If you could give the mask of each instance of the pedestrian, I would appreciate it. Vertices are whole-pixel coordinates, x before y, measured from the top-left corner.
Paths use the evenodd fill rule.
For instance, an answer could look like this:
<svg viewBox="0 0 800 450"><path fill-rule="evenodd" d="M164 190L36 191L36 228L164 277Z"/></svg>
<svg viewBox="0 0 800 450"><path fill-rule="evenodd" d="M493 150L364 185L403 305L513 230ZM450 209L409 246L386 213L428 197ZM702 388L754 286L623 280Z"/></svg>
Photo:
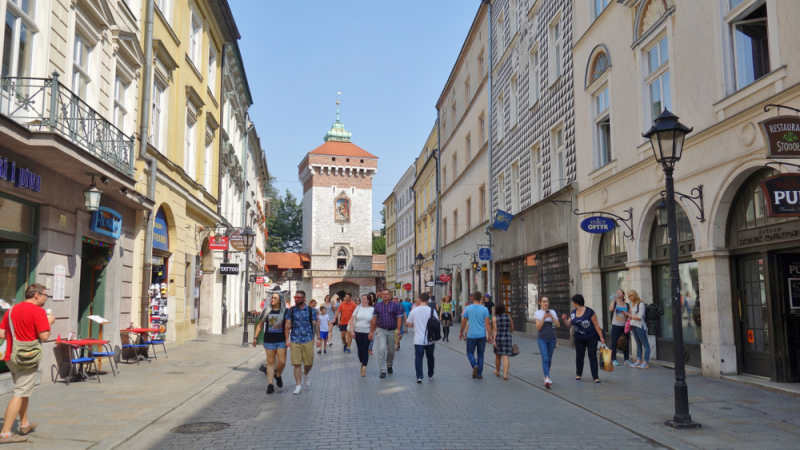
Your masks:
<svg viewBox="0 0 800 450"><path fill-rule="evenodd" d="M471 296L473 303L465 308L463 315L466 320L462 321L459 337L460 340L466 339L467 356L472 368L472 379L483 379L482 374L484 359L485 348L486 344L492 342L492 329L489 312L481 303L483 297L480 291L475 291ZM477 349L477 359L474 357ZM464 329L467 328L466 335Z"/></svg>
<svg viewBox="0 0 800 450"><path fill-rule="evenodd" d="M423 379L423 374L422 363L423 355L427 360L428 378L433 380L435 364L434 356L435 342L428 341L428 323L431 318L438 320L438 315L433 308L416 308L409 316L407 320L408 326L414 328L415 368L417 383L422 383ZM427 292L421 295L421 306L427 306L429 300Z"/></svg>
<svg viewBox="0 0 800 450"><path fill-rule="evenodd" d="M495 304L493 303L491 294L486 293L484 297L484 305L487 309L491 317L495 314Z"/></svg>
<svg viewBox="0 0 800 450"><path fill-rule="evenodd" d="M576 294L571 299L574 309L568 318L564 313L562 319L567 327L572 326L576 351L576 380L581 380L583 371L585 355L588 349L590 367L591 373L596 384L601 384L598 374L597 347L599 341L605 344L602 330L598 322L597 316L591 308L585 306L585 302L584 297L580 294Z"/></svg>
<svg viewBox="0 0 800 450"><path fill-rule="evenodd" d="M15 305L5 314L0 325L0 339L6 339L7 345L4 360L11 373L14 389L6 409L0 439L0 444L22 442L27 441L27 437L23 437L34 430L38 424L28 420L28 412L29 400L32 394L38 373L39 364L43 355L41 343L49 338L51 325L55 322L55 318L43 309L47 296L45 287L38 283L33 283L25 290L25 301ZM19 417L18 434L12 434L11 429L18 415Z"/></svg>
<svg viewBox="0 0 800 450"><path fill-rule="evenodd" d="M317 302L315 299L311 299L310 303L309 301L309 306L316 310L317 310L318 313L319 311L317 307Z"/></svg>
<svg viewBox="0 0 800 450"><path fill-rule="evenodd" d="M368 292L367 297L371 305L374 307L378 302L379 301L377 296L378 295L373 292ZM368 355L373 355L374 339L373 337L373 339L369 339L369 344Z"/></svg>
<svg viewBox="0 0 800 450"><path fill-rule="evenodd" d="M553 384L549 376L550 369L554 352L556 345L556 334L555 329L560 327L560 323L556 311L549 308L549 298L543 295L539 300L539 308L534 315L535 324L537 329L537 340L540 351L544 376L544 383L547 390Z"/></svg>
<svg viewBox="0 0 800 450"><path fill-rule="evenodd" d="M414 301L413 305L411 307L412 312L414 309L420 305L421 301L421 300L418 296Z"/></svg>
<svg viewBox="0 0 800 450"><path fill-rule="evenodd" d="M285 330L286 310L281 296L277 293L273 293L271 299L262 312L259 322L256 328L253 340L253 347L257 346L257 339L263 327L264 333L263 346L265 350L267 359L266 373L268 380L267 394L272 394L274 391L273 381L278 388L283 388L282 374L285 367L286 359L286 339Z"/></svg>
<svg viewBox="0 0 800 450"><path fill-rule="evenodd" d="M357 306L353 301L351 294L340 290L340 298L345 299L339 306L337 310L336 321L339 325L339 328L343 345L343 352L351 353L350 349L352 341L351 342L351 337L347 332L347 327L354 311Z"/></svg>
<svg viewBox="0 0 800 450"><path fill-rule="evenodd" d="M402 307L395 303L391 302L391 294L388 289L384 289L381 293L382 301L375 305L371 325L369 336L370 340L375 339L375 349L379 360L380 374L380 378L385 378L387 374L393 374L394 349L394 331L398 328L402 326L404 313Z"/></svg>
<svg viewBox="0 0 800 450"><path fill-rule="evenodd" d="M373 303L370 297L365 295L361 305L356 308L350 320L348 327L351 337L356 343L358 357L361 364L361 376L365 378L369 355L370 343L369 334L374 310Z"/></svg>
<svg viewBox="0 0 800 450"><path fill-rule="evenodd" d="M646 306L635 290L630 290L626 293L631 302L631 312L626 316L630 318L631 331L637 346L637 360L630 367L642 369L649 369L650 346L647 334L647 327L645 321ZM644 358L641 357L644 352Z"/></svg>
<svg viewBox="0 0 800 450"><path fill-rule="evenodd" d="M407 317L405 310L402 306L400 302L398 297L394 296L391 302L397 305L403 309L403 322L401 326L395 331L395 351L400 351L400 343L403 337L405 331L406 325L405 321Z"/></svg>
<svg viewBox="0 0 800 450"><path fill-rule="evenodd" d="M410 299L409 298L405 298L403 302L401 302L401 305L404 309L404 313L406 318L410 314L412 307L412 303Z"/></svg>
<svg viewBox="0 0 800 450"><path fill-rule="evenodd" d="M443 334L443 339L445 342L449 342L449 329L452 324L453 302L451 296L445 296L442 298L442 302L439 306L439 317L441 317L441 322Z"/></svg>
<svg viewBox="0 0 800 450"><path fill-rule="evenodd" d="M302 289L295 292L295 306L286 311L285 319L286 323L285 329L286 346L290 348L291 357L296 383L296 387L293 394L297 395L301 393L302 386L309 387L309 374L313 365L314 348L319 331L318 315L316 311L305 304L305 293Z"/></svg>
<svg viewBox="0 0 800 450"><path fill-rule="evenodd" d="M324 305L326 309L326 313L329 318L329 329L330 337L329 341L327 345L332 347L333 343L333 335L332 337L333 328L336 324L335 320L336 312L336 307L331 301L331 295L326 295L324 301Z"/></svg>
<svg viewBox="0 0 800 450"><path fill-rule="evenodd" d="M614 366L620 366L616 358L618 342L620 336L624 335L628 341L630 338L629 333L625 333L625 325L630 312L630 306L625 298L625 293L622 289L618 289L614 297L614 301L609 306L609 311L612 315L611 332L611 341L609 347L611 351L611 359ZM623 347L624 364L630 366L629 353L629 346Z"/></svg>
<svg viewBox="0 0 800 450"><path fill-rule="evenodd" d="M499 377L500 375L501 362L503 370L503 379L508 381L509 362L512 355L512 345L513 347L512 332L514 331L513 322L510 315L506 311L505 305L501 302L495 309L496 314L492 317L493 343L493 349L495 356L495 369L494 374Z"/></svg>
<svg viewBox="0 0 800 450"><path fill-rule="evenodd" d="M318 354L327 353L327 343L329 335L329 326L330 322L329 317L327 314L327 310L325 306L321 306L319 310L319 317L320 339L322 342L321 349L317 351Z"/></svg>

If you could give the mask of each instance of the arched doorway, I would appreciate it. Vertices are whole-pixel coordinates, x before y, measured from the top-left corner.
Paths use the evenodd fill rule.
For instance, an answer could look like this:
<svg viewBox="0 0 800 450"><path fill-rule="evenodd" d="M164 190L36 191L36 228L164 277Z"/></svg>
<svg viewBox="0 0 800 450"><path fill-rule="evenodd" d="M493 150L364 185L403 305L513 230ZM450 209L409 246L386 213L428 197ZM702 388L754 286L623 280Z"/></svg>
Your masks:
<svg viewBox="0 0 800 450"><path fill-rule="evenodd" d="M624 237L622 228L616 227L613 231L603 234L601 238L598 264L601 269L602 283L603 313L603 329L608 331L606 335L610 336L612 315L608 312L610 304L617 290L621 289L626 293L630 288L630 272L626 265L628 259L627 238Z"/></svg>
<svg viewBox="0 0 800 450"><path fill-rule="evenodd" d="M694 235L691 224L681 204L676 204L676 209L681 305L681 320L688 365L700 367L702 338L699 279L698 264L691 254L695 251ZM649 244L649 258L652 264L653 289L654 303L658 304L665 310L656 331L656 348L659 360L674 361L673 314L671 302L671 285L669 259L669 247L668 230L666 226L659 226L657 219L654 219Z"/></svg>
<svg viewBox="0 0 800 450"><path fill-rule="evenodd" d="M754 375L768 377L774 381L800 382L800 362L797 357L800 352L800 222L795 218L769 217L760 181L780 173L772 169L765 169L752 174L740 187L735 197L730 211L726 233L726 245L731 255L733 294L733 316L739 371Z"/></svg>
<svg viewBox="0 0 800 450"><path fill-rule="evenodd" d="M329 286L329 294L335 299L338 292L343 291L346 293L350 293L354 300L360 295L360 288L357 284L349 282L337 282L339 283L334 283Z"/></svg>

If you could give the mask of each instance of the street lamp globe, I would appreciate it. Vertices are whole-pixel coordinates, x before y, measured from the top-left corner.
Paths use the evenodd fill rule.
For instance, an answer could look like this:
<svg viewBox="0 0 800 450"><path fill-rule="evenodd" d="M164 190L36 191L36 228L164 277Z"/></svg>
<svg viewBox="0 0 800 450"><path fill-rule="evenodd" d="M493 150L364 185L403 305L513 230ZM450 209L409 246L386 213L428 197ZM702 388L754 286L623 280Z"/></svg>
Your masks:
<svg viewBox="0 0 800 450"><path fill-rule="evenodd" d="M693 130L693 128L689 128L679 122L678 117L666 109L664 109L660 116L654 120L654 125L643 136L650 140L656 161L664 167L673 167L675 163L681 159L685 136Z"/></svg>
<svg viewBox="0 0 800 450"><path fill-rule="evenodd" d="M244 246L248 249L250 249L254 242L256 234L248 225L241 234L243 241Z"/></svg>
<svg viewBox="0 0 800 450"><path fill-rule="evenodd" d="M293 275L293 271L290 267L285 273L287 279L290 279Z"/></svg>
<svg viewBox="0 0 800 450"><path fill-rule="evenodd" d="M668 211L665 200L662 200L656 207L657 220L658 226L663 227L668 227Z"/></svg>
<svg viewBox="0 0 800 450"><path fill-rule="evenodd" d="M421 266L423 261L425 260L425 257L421 254L423 253L419 253L416 257L417 264Z"/></svg>
<svg viewBox="0 0 800 450"><path fill-rule="evenodd" d="M90 187L85 191L83 191L84 198L86 210L90 212L93 212L98 210L102 192L97 188L95 184L94 177L92 177L92 183Z"/></svg>

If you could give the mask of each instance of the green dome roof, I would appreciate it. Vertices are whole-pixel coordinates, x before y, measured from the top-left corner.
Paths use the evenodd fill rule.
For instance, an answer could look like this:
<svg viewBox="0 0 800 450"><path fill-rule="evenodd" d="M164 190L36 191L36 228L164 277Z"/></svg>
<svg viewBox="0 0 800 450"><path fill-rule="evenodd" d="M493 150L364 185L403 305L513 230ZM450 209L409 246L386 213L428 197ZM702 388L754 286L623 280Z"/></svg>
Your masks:
<svg viewBox="0 0 800 450"><path fill-rule="evenodd" d="M337 99L337 107L336 120L329 131L325 134L324 139L325 142L333 141L334 142L350 142L351 133L345 130L343 125L339 119L339 102Z"/></svg>

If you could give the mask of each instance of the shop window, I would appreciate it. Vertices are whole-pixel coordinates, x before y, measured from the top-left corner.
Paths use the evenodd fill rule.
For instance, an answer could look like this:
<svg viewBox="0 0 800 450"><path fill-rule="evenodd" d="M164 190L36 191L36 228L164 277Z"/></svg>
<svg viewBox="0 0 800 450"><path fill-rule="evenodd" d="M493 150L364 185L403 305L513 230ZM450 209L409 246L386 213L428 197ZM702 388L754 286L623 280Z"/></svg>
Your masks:
<svg viewBox="0 0 800 450"><path fill-rule="evenodd" d="M755 174L743 185L734 203L731 214L731 222L728 246L735 247L747 242L747 238L753 233L747 231L754 229L786 222L790 219L783 217L767 217L767 210L760 182L765 179L780 173L773 169L766 169Z"/></svg>
<svg viewBox="0 0 800 450"><path fill-rule="evenodd" d="M30 235L35 234L33 229L35 208L26 204L17 202L13 200L0 196L0 230Z"/></svg>
<svg viewBox="0 0 800 450"><path fill-rule="evenodd" d="M603 235L600 244L599 264L602 272L603 304L603 327L606 332L610 332L612 317L608 310L610 306L615 300L616 293L620 289L627 293L630 288L630 278L629 271L625 265L628 259L627 254L627 240L624 236L621 228L617 227L613 231Z"/></svg>

